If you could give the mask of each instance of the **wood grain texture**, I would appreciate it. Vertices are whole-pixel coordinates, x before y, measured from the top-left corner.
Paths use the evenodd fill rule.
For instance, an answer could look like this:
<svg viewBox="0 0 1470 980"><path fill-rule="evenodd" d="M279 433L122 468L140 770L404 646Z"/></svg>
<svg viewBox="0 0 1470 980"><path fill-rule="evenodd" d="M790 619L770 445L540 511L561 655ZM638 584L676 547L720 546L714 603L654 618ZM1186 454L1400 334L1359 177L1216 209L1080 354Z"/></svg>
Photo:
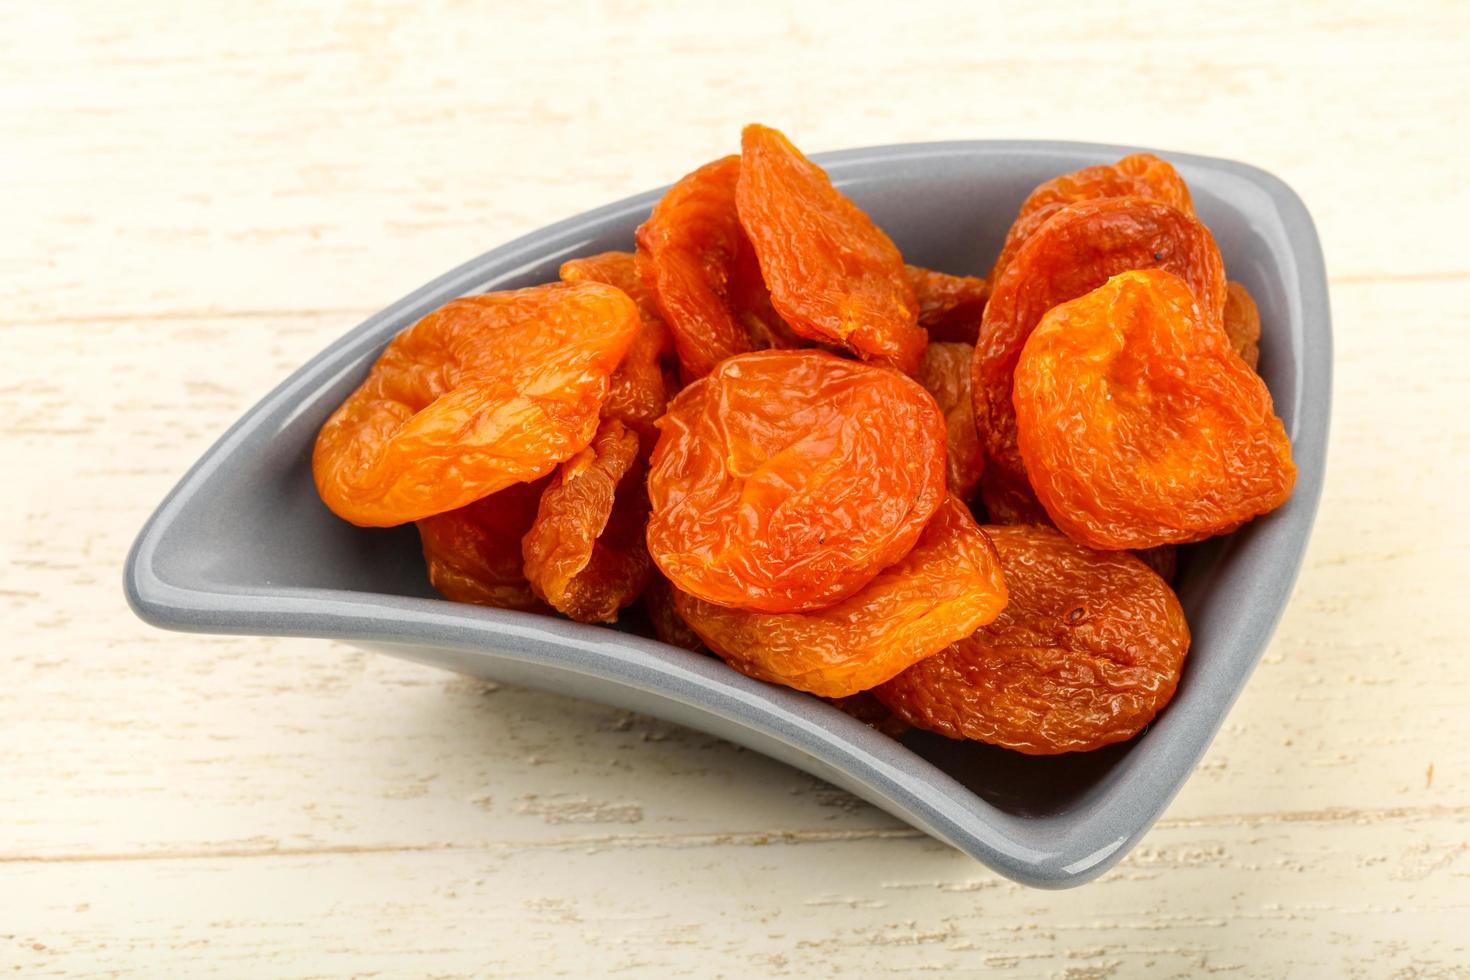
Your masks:
<svg viewBox="0 0 1470 980"><path fill-rule="evenodd" d="M0 4L0 432L6 459L0 507L0 972L18 975L862 975L882 970L1040 976L1470 976L1470 651L1460 609L1470 582L1470 402L1470 186L1463 163L1470 7L1449 1L1413 5L1128 4L1064 11L1050 5L862 7L807 21L770 2L660 10L650 3L114 4ZM221 430L289 371L366 315L455 263L550 221L666 181L731 148L749 119L780 125L810 150L918 139L1046 137L1133 143L1247 159L1287 179L1313 209L1329 261L1336 333L1336 400L1327 490L1305 570L1272 647L1196 775L1140 848L1102 880L1072 893L1040 893L1013 886L836 789L719 740L613 709L477 682L315 641L161 635L132 619L118 589L121 557L149 510Z"/></svg>

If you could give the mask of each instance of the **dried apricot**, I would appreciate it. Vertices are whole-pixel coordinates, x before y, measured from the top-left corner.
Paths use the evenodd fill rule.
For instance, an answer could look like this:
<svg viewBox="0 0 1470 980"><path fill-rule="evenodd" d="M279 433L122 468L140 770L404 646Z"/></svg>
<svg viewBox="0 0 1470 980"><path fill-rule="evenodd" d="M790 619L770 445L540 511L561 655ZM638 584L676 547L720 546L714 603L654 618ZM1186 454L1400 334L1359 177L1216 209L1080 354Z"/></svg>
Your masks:
<svg viewBox="0 0 1470 980"><path fill-rule="evenodd" d="M549 477L530 483L515 484L465 507L419 520L417 524L431 584L448 600L509 609L528 610L542 608L523 572L521 540L536 518L538 503Z"/></svg>
<svg viewBox="0 0 1470 980"><path fill-rule="evenodd" d="M1109 198L1136 197L1159 201L1190 215L1195 214L1187 185L1171 164L1151 154L1141 153L1126 156L1114 164L1090 166L1052 179L1037 186L1022 204L991 273L990 282L994 284L1024 242L1061 208L1083 201Z"/></svg>
<svg viewBox="0 0 1470 980"><path fill-rule="evenodd" d="M522 544L525 574L534 592L559 612L581 622L614 622L620 609L635 601L648 583L653 569L644 539L648 504L637 434L615 419L604 420L591 444L560 465L540 499L537 515Z"/></svg>
<svg viewBox="0 0 1470 980"><path fill-rule="evenodd" d="M1006 604L1006 588L993 547L960 501L948 495L910 552L849 597L829 607L806 613L764 613L725 608L677 590L675 608L706 644L732 666L749 676L794 687L825 697L842 698L874 686L992 621Z"/></svg>
<svg viewBox="0 0 1470 980"><path fill-rule="evenodd" d="M1034 755L1085 751L1130 738L1143 728L1172 697L1191 638L1179 600L1162 580L1131 554L1093 551L1046 527L984 527L999 556L1009 594L1008 605L992 622L873 690L878 698L908 723L953 738L980 740Z"/></svg>
<svg viewBox="0 0 1470 980"><path fill-rule="evenodd" d="M892 738L899 738L910 729L909 725L895 715L869 691L862 691L846 697L823 699L839 710L882 734Z"/></svg>
<svg viewBox="0 0 1470 980"><path fill-rule="evenodd" d="M678 181L663 197L637 231L637 260L640 273L672 333L686 382L706 375L717 363L731 356L766 346L787 346L780 341L790 333L773 310L753 248L741 225L736 206L736 189L741 167L740 157L730 156L701 167Z"/></svg>
<svg viewBox="0 0 1470 980"><path fill-rule="evenodd" d="M973 345L977 339L984 308L989 292L989 284L986 279L968 276L956 276L909 265L904 269L914 293L918 309L918 325L925 330L930 341L955 341Z"/></svg>
<svg viewBox="0 0 1470 980"><path fill-rule="evenodd" d="M1016 362L1032 329L1052 307L1090 292L1118 273L1136 269L1161 268L1180 275L1194 291L1209 323L1221 324L1225 302L1225 279L1221 256L1209 231L1192 217L1163 203L1135 198L1118 198L1083 202L1060 209L1022 245L994 287L986 307L974 362L974 392L977 421L993 468L1004 470L1015 485L1024 485L1025 473L1016 444L1012 383Z"/></svg>
<svg viewBox="0 0 1470 980"><path fill-rule="evenodd" d="M897 372L813 350L760 352L731 358L676 397L662 420L648 483L653 509L647 540L656 563L676 587L711 603L768 612L804 611L831 604L854 593L909 550L945 495L945 422L933 398L915 382Z"/></svg>
<svg viewBox="0 0 1470 980"><path fill-rule="evenodd" d="M1254 370L1258 367L1261 324L1258 309L1252 296L1242 284L1229 280L1224 311L1224 328L1229 338L1232 349Z"/></svg>
<svg viewBox="0 0 1470 980"><path fill-rule="evenodd" d="M1286 501L1296 477L1288 440L1263 381L1233 352L1222 326L1202 314L1194 292L1181 278L1160 269L1122 273L1083 297L1053 308L1030 335L1015 371L1015 401L1020 449L1034 491L1057 526L1078 541L1103 549L1141 548L1194 541L1226 532Z"/></svg>
<svg viewBox="0 0 1470 980"><path fill-rule="evenodd" d="M976 430L970 376L971 347L965 344L950 342L931 342L926 349L919 373L916 378L935 399L945 417L947 430L947 458L946 473L949 490L962 499L968 499L980 481L984 466L984 450Z"/></svg>
<svg viewBox="0 0 1470 980"><path fill-rule="evenodd" d="M986 513L989 523L1009 525L1016 524L1031 524L1050 525L1050 519L1037 499L1024 475L1019 478L993 465L983 470L980 482L980 498Z"/></svg>
<svg viewBox="0 0 1470 980"><path fill-rule="evenodd" d="M323 425L314 448L312 468L321 499L339 516L361 526L390 526L459 508L508 486L538 478L587 444L594 434L609 380L640 326L636 305L623 291L598 283L558 283L455 300L417 322L390 342L364 381Z"/></svg>
<svg viewBox="0 0 1470 980"><path fill-rule="evenodd" d="M560 268L560 279L569 282L600 282L620 289L631 297L639 309L641 325L627 352L610 379L608 393L602 408L602 417L617 419L637 432L647 456L657 438L656 421L663 413L672 390L667 385L663 357L673 351L672 338L657 309L654 298L637 274L633 253L612 251L567 261Z"/></svg>
<svg viewBox="0 0 1470 980"><path fill-rule="evenodd" d="M642 597L644 607L655 636L662 642L695 652L709 653L703 642L681 617L675 608L673 587L665 577L656 571Z"/></svg>
<svg viewBox="0 0 1470 980"><path fill-rule="evenodd" d="M802 337L843 345L865 359L882 361L910 374L917 372L927 338L917 322L918 307L898 249L867 215L833 186L827 174L801 154L781 132L763 126L750 124L744 131L736 197L740 220L754 248L776 312Z"/></svg>

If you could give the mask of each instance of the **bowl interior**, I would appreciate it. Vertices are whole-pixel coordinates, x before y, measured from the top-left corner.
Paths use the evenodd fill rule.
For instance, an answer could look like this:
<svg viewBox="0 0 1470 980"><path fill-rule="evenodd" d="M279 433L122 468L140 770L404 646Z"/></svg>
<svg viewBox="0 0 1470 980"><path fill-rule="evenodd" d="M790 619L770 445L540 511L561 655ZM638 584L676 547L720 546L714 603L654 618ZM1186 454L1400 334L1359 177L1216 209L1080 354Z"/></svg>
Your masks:
<svg viewBox="0 0 1470 980"><path fill-rule="evenodd" d="M932 785L963 813L953 818L1002 822L1009 834L1039 833L1103 848L1094 862L1045 873L1054 884L1100 871L1150 824L1186 778L1261 653L1289 592L1315 511L1326 431L1328 334L1324 284L1320 303L1311 293L1321 275L1315 237L1298 201L1275 179L1239 164L1169 154L1189 182L1199 215L1217 237L1230 278L1244 282L1260 306L1263 328L1261 369L1294 444L1301 474L1296 495L1285 507L1228 537L1187 549L1176 585L1195 636L1176 700L1149 729L1130 742L1093 753L1041 759L915 732L902 745L954 781ZM279 596L336 603L389 606L398 598L442 603L429 587L413 526L389 530L356 528L332 516L317 498L310 474L310 449L321 422L363 377L384 342L419 316L455 295L553 281L560 263L571 256L632 247L634 230L658 196L655 191L562 223L475 260L376 316L325 352L258 406L205 457L144 532L150 576L217 596ZM839 184L892 236L910 262L956 273L985 274L1024 195L1038 182L1076 167L1117 159L1129 148L1060 144L936 144L841 152L820 158ZM317 627L175 610L171 617L154 609L150 619L181 628L371 635L371 630L325 618ZM816 699L801 699L812 724L848 737L847 720ZM497 623L517 623L523 614L495 612ZM1001 868L1024 878L1025 868Z"/></svg>

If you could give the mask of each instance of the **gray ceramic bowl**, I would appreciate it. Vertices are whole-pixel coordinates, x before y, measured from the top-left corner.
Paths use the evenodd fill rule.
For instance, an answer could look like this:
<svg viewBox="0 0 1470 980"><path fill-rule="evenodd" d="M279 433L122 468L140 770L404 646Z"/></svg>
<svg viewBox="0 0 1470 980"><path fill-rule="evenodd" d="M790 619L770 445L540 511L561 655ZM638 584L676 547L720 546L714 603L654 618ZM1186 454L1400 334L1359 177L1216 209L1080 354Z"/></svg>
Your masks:
<svg viewBox="0 0 1470 980"><path fill-rule="evenodd" d="M811 697L744 678L720 662L616 630L446 602L429 590L413 527L365 531L337 519L317 500L308 464L318 426L359 382L384 344L399 331L454 296L549 281L568 257L631 246L634 229L661 194L652 191L549 227L470 261L371 318L292 375L225 434L178 484L143 529L126 563L126 597L143 620L171 630L327 637L462 672L570 694L654 715L743 744L841 786L1016 880L1041 887L1073 886L1101 874L1137 842L1188 778L1261 655L1286 603L1307 543L1322 484L1330 402L1331 339L1324 264L1312 222L1299 198L1277 178L1241 163L1166 153L1188 180L1199 213L1218 239L1231 277L1243 281L1259 302L1264 327L1261 368L1294 443L1299 480L1289 504L1231 536L1191 549L1178 586L1195 638L1175 700L1145 732L1126 744L1075 756L1035 758L918 733L894 742ZM1115 160L1133 148L1045 142L959 142L851 150L818 157L839 185L888 231L911 262L959 273L986 271L1022 198L1039 181L1085 165Z"/></svg>

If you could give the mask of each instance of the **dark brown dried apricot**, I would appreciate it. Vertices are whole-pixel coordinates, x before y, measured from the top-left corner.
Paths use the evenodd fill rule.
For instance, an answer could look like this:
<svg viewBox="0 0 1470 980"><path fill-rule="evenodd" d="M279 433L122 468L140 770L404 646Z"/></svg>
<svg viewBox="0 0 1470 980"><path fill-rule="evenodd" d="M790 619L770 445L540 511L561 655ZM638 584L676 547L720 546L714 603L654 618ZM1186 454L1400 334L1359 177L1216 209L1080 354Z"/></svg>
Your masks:
<svg viewBox="0 0 1470 980"><path fill-rule="evenodd" d="M950 342L932 342L927 346L921 367L916 379L935 399L945 417L947 430L947 457L946 474L949 491L967 501L979 483L984 469L984 450L976 430L970 377L972 349L966 344Z"/></svg>
<svg viewBox="0 0 1470 980"><path fill-rule="evenodd" d="M1224 320L1225 280L1221 256L1209 231L1194 218L1163 203L1135 198L1117 198L1083 202L1062 208L1026 240L997 283L987 303L975 355L973 379L977 421L992 468L1003 470L1015 486L1024 485L1025 473L1016 442L1012 386L1015 364L1032 329L1052 307L1083 295L1104 284L1112 275L1136 269L1161 268L1181 276L1195 293L1207 320L1217 326Z"/></svg>
<svg viewBox="0 0 1470 980"><path fill-rule="evenodd" d="M881 361L910 374L917 372L927 338L917 322L918 307L898 249L865 213L833 186L827 174L801 154L781 132L763 126L750 124L743 132L737 199L740 220L755 249L775 310L797 333L812 340L840 344L865 359Z"/></svg>
<svg viewBox="0 0 1470 980"><path fill-rule="evenodd" d="M663 573L680 589L714 604L769 612L813 610L850 596L909 550L945 495L945 426L934 399L915 382L897 372L813 350L760 352L731 358L676 397L662 420L648 483L653 509L648 535L650 550Z"/></svg>
<svg viewBox="0 0 1470 980"><path fill-rule="evenodd" d="M674 606L674 589L667 579L656 571L642 597L644 607L655 636L662 642L695 652L710 653L700 638L681 617Z"/></svg>
<svg viewBox="0 0 1470 980"><path fill-rule="evenodd" d="M977 339L985 304L989 294L989 281L983 278L951 275L907 264L905 271L914 292L918 310L918 325L925 330L930 341L953 341L973 345Z"/></svg>
<svg viewBox="0 0 1470 980"><path fill-rule="evenodd" d="M536 518L538 504L549 477L530 483L515 484L467 506L419 520L417 524L430 581L436 590L453 601L510 609L531 610L544 608L533 592L523 570L521 540Z"/></svg>
<svg viewBox="0 0 1470 980"><path fill-rule="evenodd" d="M594 432L611 376L640 326L637 307L623 291L598 283L557 283L520 290L460 298L423 318L390 342L364 381L323 425L315 445L311 466L321 498L339 517L363 526L391 526L459 508L513 484L537 479L587 444Z"/></svg>
<svg viewBox="0 0 1470 980"><path fill-rule="evenodd" d="M1021 526L983 528L999 554L1010 602L994 621L873 690L877 697L908 723L953 738L976 739L1034 755L1092 750L1134 736L1172 698L1191 639L1182 609L1170 588L1132 554L1093 551L1049 528Z"/></svg>
<svg viewBox="0 0 1470 980"><path fill-rule="evenodd" d="M1190 542L1226 532L1286 501L1296 477L1289 442L1263 382L1232 350L1222 326L1201 314L1195 292L1180 278L1160 269L1121 273L1085 296L1052 308L1031 333L1015 371L1015 400L1020 448L1032 487L1055 524L1076 540L1101 549L1133 549Z"/></svg>
<svg viewBox="0 0 1470 980"><path fill-rule="evenodd" d="M1111 198L1134 197L1159 201L1190 215L1195 214L1187 185L1171 164L1151 154L1141 153L1126 156L1114 164L1090 166L1052 179L1037 186L1022 204L991 273L990 282L994 284L1024 242L1061 208L1083 201Z"/></svg>
<svg viewBox="0 0 1470 980"><path fill-rule="evenodd" d="M846 697L823 699L839 710L880 733L896 740L912 727L895 715L869 691L862 691Z"/></svg>
<svg viewBox="0 0 1470 980"><path fill-rule="evenodd" d="M717 606L680 591L674 595L677 611L713 651L733 667L750 676L832 698L845 697L874 686L993 620L1006 603L1006 588L993 547L960 501L948 495L910 552L849 597L825 608L803 613L760 613Z"/></svg>
<svg viewBox="0 0 1470 980"><path fill-rule="evenodd" d="M649 507L637 435L616 419L604 420L591 444L560 465L541 497L535 521L521 543L525 574L534 592L559 612L581 622L615 622L619 610L637 600L653 574L644 538Z"/></svg>
<svg viewBox="0 0 1470 980"><path fill-rule="evenodd" d="M685 382L704 376L725 358L767 346L788 346L789 330L773 310L754 250L743 229L736 209L736 188L741 168L741 158L733 155L707 164L682 178L663 197L637 232L637 264L643 279L672 332Z"/></svg>
<svg viewBox="0 0 1470 980"><path fill-rule="evenodd" d="M1252 296L1240 282L1228 281L1223 323L1233 350L1254 370L1258 368L1261 325L1258 309Z"/></svg>
<svg viewBox="0 0 1470 980"><path fill-rule="evenodd" d="M630 296L639 308L641 325L624 357L610 378L608 393L602 408L602 417L617 419L638 433L646 455L651 451L658 434L654 424L663 413L673 390L668 387L663 359L673 351L672 336L658 311L653 297L636 271L633 253L612 251L567 261L560 267L560 278L567 282L599 282L616 287Z"/></svg>

